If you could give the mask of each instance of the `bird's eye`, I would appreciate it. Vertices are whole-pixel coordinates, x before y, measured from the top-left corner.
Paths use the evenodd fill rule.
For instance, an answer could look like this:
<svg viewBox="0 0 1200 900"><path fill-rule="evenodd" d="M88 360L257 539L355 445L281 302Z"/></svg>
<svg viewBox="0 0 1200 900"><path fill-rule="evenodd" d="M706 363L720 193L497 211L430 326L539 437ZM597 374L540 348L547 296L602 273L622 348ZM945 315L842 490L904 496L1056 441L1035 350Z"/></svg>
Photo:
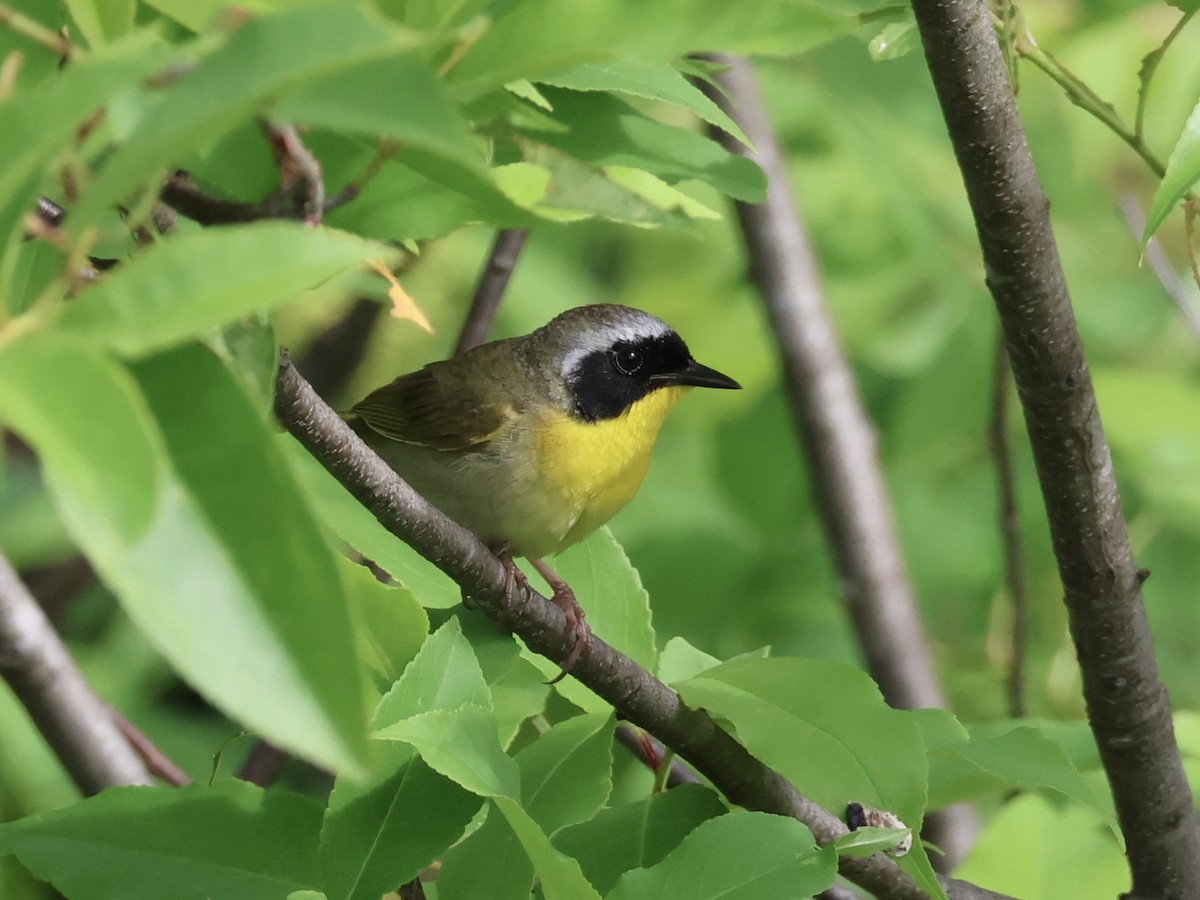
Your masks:
<svg viewBox="0 0 1200 900"><path fill-rule="evenodd" d="M621 347L613 350L613 361L618 371L625 375L633 375L641 369L644 361L641 352L631 347Z"/></svg>

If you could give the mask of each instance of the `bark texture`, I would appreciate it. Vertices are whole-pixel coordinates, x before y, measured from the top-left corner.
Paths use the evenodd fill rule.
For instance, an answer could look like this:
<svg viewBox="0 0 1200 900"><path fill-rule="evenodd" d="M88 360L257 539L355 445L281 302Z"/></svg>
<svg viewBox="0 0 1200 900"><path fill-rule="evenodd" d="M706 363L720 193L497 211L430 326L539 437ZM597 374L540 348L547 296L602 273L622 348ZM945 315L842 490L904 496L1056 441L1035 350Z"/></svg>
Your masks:
<svg viewBox="0 0 1200 900"><path fill-rule="evenodd" d="M1083 680L1090 721L1114 795L1133 877L1132 898L1200 898L1200 829L1175 740L1166 690L1160 679L1124 516L1093 388L1049 220L1049 206L1036 172L986 4L977 0L914 0L913 5L928 64L967 190L983 252L987 284L995 300L1036 463Z"/></svg>

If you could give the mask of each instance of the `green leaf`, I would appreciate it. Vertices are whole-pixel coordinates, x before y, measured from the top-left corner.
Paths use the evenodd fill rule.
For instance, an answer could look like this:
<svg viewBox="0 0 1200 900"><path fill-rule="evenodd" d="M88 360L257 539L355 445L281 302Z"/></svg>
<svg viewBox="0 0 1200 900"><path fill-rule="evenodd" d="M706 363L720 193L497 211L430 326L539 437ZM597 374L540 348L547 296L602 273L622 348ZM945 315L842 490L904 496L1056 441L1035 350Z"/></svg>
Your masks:
<svg viewBox="0 0 1200 900"><path fill-rule="evenodd" d="M552 835L561 828L587 820L603 807L612 789L612 748L615 723L612 713L577 716L556 724L517 754L516 760L521 776L521 799L526 811L547 835Z"/></svg>
<svg viewBox="0 0 1200 900"><path fill-rule="evenodd" d="M1175 206L1180 202L1200 178L1200 102L1198 102L1186 121L1181 134L1169 157L1165 173L1152 201L1142 239L1143 248L1160 227Z"/></svg>
<svg viewBox="0 0 1200 900"><path fill-rule="evenodd" d="M955 873L956 877L980 884L1013 897L1043 897L1058 900L1093 900L1097 897L1120 897L1130 886L1127 864L1120 850L1091 810L1076 805L1058 809L1039 794L1026 794L1008 802L989 822L977 839L968 858Z"/></svg>
<svg viewBox="0 0 1200 900"><path fill-rule="evenodd" d="M0 413L7 424L38 451L49 483L73 533L86 540L85 549L99 559L122 552L122 545L142 539L162 512L157 507L165 477L157 431L129 374L90 345L37 334L0 349Z"/></svg>
<svg viewBox="0 0 1200 900"><path fill-rule="evenodd" d="M76 550L39 475L37 460L0 456L0 522L0 547L12 565L20 571L54 564L69 558Z"/></svg>
<svg viewBox="0 0 1200 900"><path fill-rule="evenodd" d="M719 48L728 52L765 52L792 55L847 32L857 24L855 16L832 13L816 2L774 2L756 6L752 16L741 6L715 0L687 0L675 3L645 3L638 0L578 0L567 5L551 0L527 0L505 5L491 26L473 43L447 77L456 98L469 100L521 78L534 79L581 63L622 58L665 62L702 49Z"/></svg>
<svg viewBox="0 0 1200 900"><path fill-rule="evenodd" d="M869 676L848 665L821 660L770 658L733 661L676 686L685 700L732 722L740 739L752 753L785 776L804 793L828 809L844 809L849 802L858 802L892 812L917 832L923 816L928 768L924 744L916 718L909 712L888 708ZM935 897L944 897L920 840L915 840L913 850L898 863Z"/></svg>
<svg viewBox="0 0 1200 900"><path fill-rule="evenodd" d="M27 311L42 294L49 289L53 281L63 275L67 269L66 255L63 251L43 241L26 241L19 244L13 257L12 274L7 298L8 310L14 317Z"/></svg>
<svg viewBox="0 0 1200 900"><path fill-rule="evenodd" d="M595 634L649 670L654 670L657 657L648 596L637 573L624 551L605 526L552 561L555 570L573 588ZM567 678L555 685L557 691L587 712L608 712L612 706L573 679ZM558 674L558 666L539 656L528 655L547 677Z"/></svg>
<svg viewBox="0 0 1200 900"><path fill-rule="evenodd" d="M732 897L767 900L815 895L832 884L836 875L836 857L830 850L818 848L812 834L802 823L790 818L754 812L727 814L698 825L664 860L651 868L631 870L623 875L605 900L629 900L652 897L662 900L715 900Z"/></svg>
<svg viewBox="0 0 1200 900"><path fill-rule="evenodd" d="M279 363L279 351L274 328L266 318L258 316L245 316L228 324L218 332L211 334L205 342L238 379L264 418L273 416L272 410L276 375Z"/></svg>
<svg viewBox="0 0 1200 900"><path fill-rule="evenodd" d="M543 219L558 222L572 222L594 217L646 227L687 224L687 219L670 205L648 200L636 191L618 184L603 168L582 162L547 145L528 142L525 148L527 161L505 165L494 170L496 182L510 199Z"/></svg>
<svg viewBox="0 0 1200 900"><path fill-rule="evenodd" d="M534 868L507 819L496 809L490 808L486 819L478 829L450 850L443 859L437 882L438 900L529 900L534 877Z"/></svg>
<svg viewBox="0 0 1200 900"><path fill-rule="evenodd" d="M730 662L675 686L687 702L730 721L749 750L793 782L805 794L828 809L842 809L852 801L891 811L914 828L922 819L926 770L924 743L912 714L887 707L872 679L853 666L824 660L789 658L769 658Z"/></svg>
<svg viewBox="0 0 1200 900"><path fill-rule="evenodd" d="M669 639L660 654L657 678L668 684L673 684L696 676L707 670L715 668L722 664L721 660L691 645L686 639L677 636Z"/></svg>
<svg viewBox="0 0 1200 900"><path fill-rule="evenodd" d="M844 855L859 858L867 857L879 852L884 852L895 848L898 843L911 833L911 829L870 827L863 827L845 834L834 842L833 846L836 855L840 856Z"/></svg>
<svg viewBox="0 0 1200 900"><path fill-rule="evenodd" d="M603 166L622 166L646 170L666 180L697 179L737 199L758 203L765 197L765 177L760 168L750 159L729 152L716 142L702 135L645 117L622 100L605 94L575 92L551 87L545 94L555 108L555 119L569 127L567 132L545 132L538 135L542 141L579 159Z"/></svg>
<svg viewBox="0 0 1200 900"><path fill-rule="evenodd" d="M721 215L699 201L646 171L623 166L610 165L604 167L603 171L609 180L645 200L658 209L668 212L678 210L693 219L720 219Z"/></svg>
<svg viewBox="0 0 1200 900"><path fill-rule="evenodd" d="M938 755L962 760L1012 785L1030 790L1049 789L1094 809L1106 821L1118 841L1122 839L1113 807L1099 800L1070 761L1061 747L1032 727L1013 727L1007 722L973 729L970 741L952 745L937 751Z"/></svg>
<svg viewBox="0 0 1200 900"><path fill-rule="evenodd" d="M245 225L214 228L173 237L153 246L90 288L68 305L58 323L61 328L107 345L126 355L140 355L187 339L196 333L251 313L264 312L333 277L368 260L386 258L392 254L383 247L328 228L314 229L295 222L266 221Z"/></svg>
<svg viewBox="0 0 1200 900"><path fill-rule="evenodd" d="M368 786L339 779L330 798L321 836L320 856L326 896L331 900L377 900L383 894L416 877L420 871L458 839L481 805L481 799L429 768L420 758L404 747L399 764L391 766L389 774Z"/></svg>
<svg viewBox="0 0 1200 900"><path fill-rule="evenodd" d="M519 792L519 780L515 763L504 752L499 743L495 718L490 709L475 705L467 705L454 710L439 710L409 717L376 732L376 738L403 741L415 747L432 768L476 794L487 797L516 796Z"/></svg>
<svg viewBox="0 0 1200 900"><path fill-rule="evenodd" d="M103 58L92 58L74 62L46 84L19 94L0 106L0 261L0 292L7 308L14 241L23 239L23 221L42 188L43 177L73 140L79 125L117 94L174 60L177 54L170 48L160 44L150 45L146 36L136 35L116 47L108 48Z"/></svg>
<svg viewBox="0 0 1200 900"><path fill-rule="evenodd" d="M411 592L421 605L427 608L447 609L461 602L461 591L456 583L385 528L317 461L289 435L281 435L284 450L300 482L324 523L344 542L377 565Z"/></svg>
<svg viewBox="0 0 1200 900"><path fill-rule="evenodd" d="M909 18L904 21L888 24L869 41L868 51L872 59L878 62L898 59L920 48L920 36L914 19Z"/></svg>
<svg viewBox="0 0 1200 900"><path fill-rule="evenodd" d="M281 790L266 791L238 780L222 780L211 786L115 788L66 808L0 826L0 853L13 852L26 867L74 900L162 900L165 896L177 900L284 900L292 891L320 888L316 843L322 811L314 801Z"/></svg>
<svg viewBox="0 0 1200 900"><path fill-rule="evenodd" d="M492 797L493 804L504 816L533 864L536 875L541 884L544 900L599 900L599 895L583 876L578 863L553 847L542 830L517 801L507 796Z"/></svg>
<svg viewBox="0 0 1200 900"><path fill-rule="evenodd" d="M90 46L95 47L101 46L125 35L131 30L135 19L136 0L65 0L65 4L79 29Z"/></svg>
<svg viewBox="0 0 1200 900"><path fill-rule="evenodd" d="M376 738L406 742L416 747L428 764L435 770L481 796L518 796L520 788L517 765L502 749L488 689L470 644L464 639L456 619L451 619L430 637L389 693L381 701L375 715Z"/></svg>
<svg viewBox="0 0 1200 900"><path fill-rule="evenodd" d="M209 145L226 132L266 110L270 103L319 79L328 78L365 62L412 48L418 39L361 6L344 4L314 5L304 4L246 22L232 32L226 44L202 60L194 70L162 92L158 102L85 190L67 225L73 234L93 223L102 212L125 198L133 189L186 154Z"/></svg>
<svg viewBox="0 0 1200 900"><path fill-rule="evenodd" d="M354 766L364 744L362 695L347 618L330 554L272 446L270 434L228 372L206 351L195 346L148 362L138 370L149 397L143 398L127 371L86 344L35 334L0 351L0 413L40 453L49 486L73 537L149 639L207 699L285 747L335 769Z"/></svg>
<svg viewBox="0 0 1200 900"><path fill-rule="evenodd" d="M490 701L487 685L470 644L463 638L457 618L451 618L428 638L400 678L380 702L374 716L373 725L376 729L384 728L404 719L434 711L453 711L466 706L486 706Z"/></svg>
<svg viewBox="0 0 1200 900"><path fill-rule="evenodd" d="M748 146L750 142L738 125L714 102L669 63L625 60L584 64L540 77L539 82L577 91L602 91L622 93L647 99L667 102L688 110L703 120L720 128Z"/></svg>
<svg viewBox="0 0 1200 900"><path fill-rule="evenodd" d="M591 820L563 829L554 836L553 842L558 849L578 860L586 877L601 892L609 892L623 872L636 868L650 868L662 860L686 835L703 822L726 813L727 807L712 789L699 785L681 785L668 791L654 794L639 801L603 810Z"/></svg>
<svg viewBox="0 0 1200 900"><path fill-rule="evenodd" d="M491 695L494 714L497 722L502 746L509 746L526 720L543 712L551 689L541 671L522 655L522 647L514 637L501 631L481 613L466 613L461 623L464 634L471 642Z"/></svg>
<svg viewBox="0 0 1200 900"><path fill-rule="evenodd" d="M425 149L486 178L484 162L458 112L443 95L440 81L417 53L406 53L367 61L332 73L307 84L280 102L271 113L278 120L302 122L311 127L321 126L374 138L386 138Z"/></svg>
<svg viewBox="0 0 1200 900"><path fill-rule="evenodd" d="M390 687L401 675L405 667L418 653L429 631L429 618L408 590L383 584L366 567L342 558L338 561L342 584L353 617L360 657L385 687Z"/></svg>
<svg viewBox="0 0 1200 900"><path fill-rule="evenodd" d="M232 584L226 584L220 568L200 554L160 560L180 572L173 581L185 582L174 594L164 590L165 583L123 593L122 598L141 627L193 683L223 707L244 716L247 723L299 753L342 766L360 758L365 746L365 715L350 622L333 557L275 445L271 431L231 373L207 350L193 344L143 361L134 369L161 430L182 484L220 545ZM184 600L191 591L200 591L207 599ZM216 577L211 581L201 574L210 566Z"/></svg>

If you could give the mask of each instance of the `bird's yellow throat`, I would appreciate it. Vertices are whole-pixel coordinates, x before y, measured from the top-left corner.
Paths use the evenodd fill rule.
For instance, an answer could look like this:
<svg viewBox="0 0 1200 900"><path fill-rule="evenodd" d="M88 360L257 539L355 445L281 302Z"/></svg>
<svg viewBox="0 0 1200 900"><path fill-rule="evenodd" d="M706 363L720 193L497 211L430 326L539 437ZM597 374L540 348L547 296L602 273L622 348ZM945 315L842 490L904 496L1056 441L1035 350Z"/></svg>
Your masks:
<svg viewBox="0 0 1200 900"><path fill-rule="evenodd" d="M668 386L652 391L634 403L620 416L589 423L557 412L537 428L537 450L541 469L547 481L581 509L581 515L571 534L585 535L618 511L635 495L647 472L655 440L665 416L690 388L685 386Z"/></svg>

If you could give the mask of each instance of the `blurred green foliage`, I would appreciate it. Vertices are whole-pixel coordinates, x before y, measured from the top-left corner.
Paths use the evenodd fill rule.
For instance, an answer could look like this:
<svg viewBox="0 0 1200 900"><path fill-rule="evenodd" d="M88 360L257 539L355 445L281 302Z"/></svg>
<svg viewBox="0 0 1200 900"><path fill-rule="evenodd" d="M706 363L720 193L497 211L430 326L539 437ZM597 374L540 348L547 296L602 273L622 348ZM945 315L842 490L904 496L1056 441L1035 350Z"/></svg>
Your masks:
<svg viewBox="0 0 1200 900"><path fill-rule="evenodd" d="M570 95L542 86L567 120L651 122L643 168L725 218L714 222L691 206L658 206L599 170L612 162L595 135L563 137L552 115L499 85L563 70L556 84L580 85L563 55L603 47L656 63L697 45L646 48L666 5L619 3L607 30L578 29L569 46L533 40L523 61L506 57L503 30L447 82L428 117L389 121L376 101L400 78L418 107L447 48L353 22L354 37L325 49L351 72L300 90L284 76L292 45L277 35L271 65L241 100L292 90L282 110L326 124L309 138L334 187L358 176L374 149L363 133L406 140L405 152L329 223L373 239L427 241L401 279L438 331L432 338L406 322L386 318L373 335L370 355L336 402L344 407L386 380L448 354L497 225L536 224L494 328L497 336L526 333L568 306L612 301L646 309L675 325L697 357L739 378L741 394L691 395L667 421L646 486L610 526L636 574L603 537L575 552L608 554L601 587L623 586L641 617L637 574L648 593L658 651L675 636L722 660L770 645L773 654L858 663L806 470L781 389L775 351L724 194L755 197L755 172L717 155L690 166L648 152L657 135L695 147L703 126L687 111L636 94ZM954 713L968 725L1005 719L1011 613L1004 583L995 468L988 452L996 325L961 185L920 53L894 56L869 43L885 26L902 36L902 20L847 30L844 14L867 3L779 4L789 50L816 49L760 60L759 69L839 331L875 423L911 575ZM1019 66L1019 103L1046 188L1140 563L1152 572L1144 591L1164 676L1177 710L1200 709L1200 623L1193 596L1200 577L1200 343L1147 266L1120 204L1149 208L1158 181L1132 152L1035 69ZM177 677L206 663L132 620L99 584L58 611L60 625L97 690L201 782L213 767L228 775L251 742ZM121 147L80 216L100 228L105 252L130 252L119 220L100 209L170 160L238 199L267 195L279 176L250 110L209 146L197 136L233 115L210 85L211 115L177 123L148 90L120 96L100 137ZM1003 805L962 876L1026 897L1084 898L1119 891L1124 867L1096 809L1037 796ZM1102 791L1086 732L1059 733L1085 714L1035 476L1015 411L1012 422L1031 607L1028 703L1040 733L1066 748L1071 766L1051 780L1058 795ZM1139 63L1172 28L1180 13L1162 2L1032 2L1020 6L1033 36L1132 121ZM487 819L448 859L524 850L543 878L567 884L598 871L613 886L622 870L581 850L573 870L552 852L624 815L656 815L639 778L619 768L545 819L496 788ZM533 757L565 738L519 726L536 712L592 726L579 746L606 730L544 689L536 670L467 615L456 638L479 663L452 727L474 734L477 705L500 719L502 742ZM237 285L198 318L121 320L120 304L63 320L121 354L137 355L286 298L256 299L254 279L296 267L246 242L236 274L208 271ZM12 449L0 480L0 545L24 571L47 570L77 552L27 453ZM7 691L0 690L0 821L69 805L76 795ZM218 4L70 2L49 16L37 0L10 3L54 27L73 21L91 45L152 21L172 40L203 26ZM1194 20L1162 62L1150 95L1145 139L1165 159L1196 101L1200 56L1182 49L1200 36ZM343 592L378 633L395 628L395 643L375 648L374 685L384 691L417 651L411 636L427 622L408 594L386 613L387 595L343 579ZM63 255L43 244L9 240L3 261L9 312L19 314L62 273ZM406 758L390 777L454 805L456 822L473 814L449 763L423 743L411 716L398 722L432 768ZM299 354L344 313L342 282L275 316L277 339ZM1041 783L1027 773L963 772L964 753L947 749L930 769L947 795L1000 797L1001 785ZM154 381L184 350L133 367L157 409L112 401L111 409L159 436L185 433ZM120 80L183 58L176 49L137 53L89 63L100 76L79 79L72 100L81 110L105 98L102 76ZM1035 873L1052 835L1070 837L1071 871L1091 869L1094 881L1007 881L1014 857ZM0 54L26 53L15 84L32 90L55 72L55 55L9 30L0 29ZM0 199L25 198L45 173L40 149L14 150ZM650 868L720 805L707 793L680 806L673 843L627 862ZM729 37L729 47L781 51L777 40L739 30L727 17L694 34ZM438 3L377 4L420 30L434 25ZM40 896L11 858L0 865L4 896ZM342 538L362 530L332 497L314 502ZM1188 245L1177 216L1158 235L1181 272ZM521 201L543 176L585 192ZM147 570L107 568L104 580L126 596ZM356 795L340 784L333 805L389 798L389 781ZM359 258L378 245L325 243L324 253ZM80 159L110 161L99 137L74 149ZM331 737L321 761L342 764L356 755ZM447 896L469 896L461 865L446 876ZM25 205L0 205L0 227L16 230ZM311 789L312 774L295 764L283 783ZM149 138L125 141L156 114L164 125ZM252 380L264 367L224 348ZM489 4L462 3L456 28ZM97 372L121 368L93 346ZM437 608L454 601L443 586L429 591ZM287 610L262 607L283 633ZM118 373L110 395L138 390ZM521 158L521 140L537 139L542 151ZM613 764L571 757L585 772ZM83 810L84 828L112 820ZM224 70L213 64L204 72L221 88ZM261 471L281 475L272 449ZM356 686L324 687L344 700ZM319 677L300 664L295 679Z"/></svg>

